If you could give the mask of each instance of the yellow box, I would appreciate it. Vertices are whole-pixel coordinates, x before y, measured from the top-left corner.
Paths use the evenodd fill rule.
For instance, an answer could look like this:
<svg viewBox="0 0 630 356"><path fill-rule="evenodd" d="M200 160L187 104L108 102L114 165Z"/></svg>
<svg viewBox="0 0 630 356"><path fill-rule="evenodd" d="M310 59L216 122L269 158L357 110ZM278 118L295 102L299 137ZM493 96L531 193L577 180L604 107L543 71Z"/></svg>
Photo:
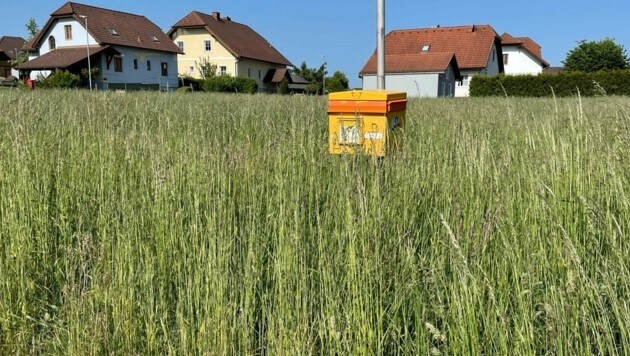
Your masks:
<svg viewBox="0 0 630 356"><path fill-rule="evenodd" d="M355 91L339 92L329 94L329 104L328 108L329 120L329 153L334 154L354 154L362 151L366 154L381 157L402 144L399 131L405 127L407 101L405 92L380 90L364 91Z"/></svg>

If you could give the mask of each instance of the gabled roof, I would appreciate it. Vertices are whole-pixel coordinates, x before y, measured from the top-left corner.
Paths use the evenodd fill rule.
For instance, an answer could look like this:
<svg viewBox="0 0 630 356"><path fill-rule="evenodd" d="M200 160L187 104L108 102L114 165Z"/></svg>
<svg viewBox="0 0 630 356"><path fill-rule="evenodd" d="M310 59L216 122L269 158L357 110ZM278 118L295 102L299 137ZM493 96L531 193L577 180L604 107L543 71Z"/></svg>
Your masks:
<svg viewBox="0 0 630 356"><path fill-rule="evenodd" d="M457 58L458 69L479 69L487 67L493 45L495 45L500 56L500 38L490 25L473 25L469 26L443 27L397 30L392 31L385 37L385 55L406 55L422 53L423 46L428 46L426 53L454 53ZM499 70L503 73L503 66L499 60Z"/></svg>
<svg viewBox="0 0 630 356"><path fill-rule="evenodd" d="M310 82L304 78L292 72L289 73L290 77L290 83L293 84L301 84L306 85L310 84Z"/></svg>
<svg viewBox="0 0 630 356"><path fill-rule="evenodd" d="M87 51L85 47L69 47L65 48L58 48L43 55L28 61L16 67L21 70L36 70L59 69L65 69L87 58ZM109 50L113 53L120 54L109 46L90 46L90 56Z"/></svg>
<svg viewBox="0 0 630 356"><path fill-rule="evenodd" d="M171 39L178 29L204 28L231 52L234 56L239 57L253 59L283 65L292 66L291 62L287 59L264 38L248 26L237 22L232 21L229 17L221 18L219 13L216 12L210 15L196 11L193 11L176 23L168 32L168 35Z"/></svg>
<svg viewBox="0 0 630 356"><path fill-rule="evenodd" d="M521 47L525 49L538 59L543 65L544 68L549 67L549 63L543 59L541 46L537 44L534 40L529 37L515 37L506 32L501 36L502 46L514 46Z"/></svg>
<svg viewBox="0 0 630 356"><path fill-rule="evenodd" d="M287 68L277 68L273 69L269 69L264 78L263 81L265 83L279 84L285 77L288 80L289 84L302 84L307 85L311 83L299 75L298 75L289 71Z"/></svg>
<svg viewBox="0 0 630 356"><path fill-rule="evenodd" d="M42 38L52 24L60 18L74 18L80 25L85 27L85 19L81 16L87 16L89 34L101 45L117 45L176 53L182 52L159 27L143 16L86 5L68 2L51 14L50 18L39 33L24 47L28 49L38 49L44 38Z"/></svg>
<svg viewBox="0 0 630 356"><path fill-rule="evenodd" d="M8 36L2 36L0 39L0 53L4 53L9 59L15 59L18 51L22 49L22 48L27 41L20 37Z"/></svg>
<svg viewBox="0 0 630 356"><path fill-rule="evenodd" d="M452 65L456 78L460 77L459 67L454 53L427 53L429 52L411 54L394 54L386 55L385 60L386 73L415 73L438 72L443 72L447 70L449 65ZM375 74L377 71L377 58L374 54L365 65L361 71L362 74Z"/></svg>

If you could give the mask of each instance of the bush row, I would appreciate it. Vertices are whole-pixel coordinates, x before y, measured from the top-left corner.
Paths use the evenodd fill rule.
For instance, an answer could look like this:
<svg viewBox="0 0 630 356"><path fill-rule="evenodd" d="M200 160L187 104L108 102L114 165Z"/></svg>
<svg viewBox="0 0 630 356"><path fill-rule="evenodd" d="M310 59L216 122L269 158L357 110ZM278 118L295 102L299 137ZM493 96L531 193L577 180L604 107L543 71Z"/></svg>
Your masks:
<svg viewBox="0 0 630 356"><path fill-rule="evenodd" d="M220 92L243 93L253 94L258 92L258 85L256 80L243 77L234 77L227 75L221 75L219 76L212 77L205 79L197 79L188 77L180 78L180 86L185 87L192 88L192 90L203 90L207 92Z"/></svg>
<svg viewBox="0 0 630 356"><path fill-rule="evenodd" d="M578 94L583 96L610 95L630 95L630 70L616 70L591 73L574 72L570 73L531 75L505 75L491 76L477 75L472 78L470 86L470 96L480 97L485 96L500 96L504 95L522 97L543 97L555 95L560 96L570 96Z"/></svg>

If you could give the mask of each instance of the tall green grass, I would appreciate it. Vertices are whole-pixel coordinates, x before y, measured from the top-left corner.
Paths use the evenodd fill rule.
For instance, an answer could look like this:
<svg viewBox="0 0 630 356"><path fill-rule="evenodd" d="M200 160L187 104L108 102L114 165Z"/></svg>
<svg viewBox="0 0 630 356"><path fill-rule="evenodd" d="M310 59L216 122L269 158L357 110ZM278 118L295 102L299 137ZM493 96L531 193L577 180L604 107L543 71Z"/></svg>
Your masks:
<svg viewBox="0 0 630 356"><path fill-rule="evenodd" d="M328 156L326 101L312 97L134 94L38 91L2 91L0 125L0 354L362 354L628 354L630 350L630 210L630 100L626 98L415 100L410 101L404 150L378 163L368 157Z"/></svg>

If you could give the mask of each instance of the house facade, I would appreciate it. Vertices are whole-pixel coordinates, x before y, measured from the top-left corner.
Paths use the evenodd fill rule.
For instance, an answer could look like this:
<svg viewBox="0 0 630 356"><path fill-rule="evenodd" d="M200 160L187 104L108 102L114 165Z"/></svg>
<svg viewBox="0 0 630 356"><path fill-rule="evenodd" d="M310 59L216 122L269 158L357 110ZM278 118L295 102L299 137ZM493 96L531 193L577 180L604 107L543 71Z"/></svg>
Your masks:
<svg viewBox="0 0 630 356"><path fill-rule="evenodd" d="M469 96L469 84L472 77L479 74L496 75L504 72L502 60L501 38L490 25L472 25L470 26L441 27L399 30L392 31L385 38L385 49L386 57L407 55L412 56L419 54L439 54L443 55L454 54L460 75L459 79L455 81L453 95L459 97ZM391 72L386 58L385 68L386 72L385 82L388 89L399 89L412 88L407 94L417 96L417 92L422 94L424 86L433 88L436 82L435 73L425 74L426 80L431 80L434 84L425 84L419 80L425 78L419 77L403 80L403 76L418 75L409 69L402 73L395 73ZM449 73L446 71L438 73L437 83L442 93L449 93L446 78ZM367 89L372 85L373 79L361 73L360 76L363 80L363 87ZM397 84L402 82L408 83L398 88ZM443 75L444 80L440 82L439 74ZM417 57L421 61L424 57Z"/></svg>
<svg viewBox="0 0 630 356"><path fill-rule="evenodd" d="M6 78L10 76L18 78L19 76L19 71L13 67L11 63L17 56L19 52L22 48L26 42L23 38L19 37L9 36L2 36L0 39L0 77Z"/></svg>
<svg viewBox="0 0 630 356"><path fill-rule="evenodd" d="M522 75L527 74L536 75L540 74L551 65L542 58L542 47L529 37L515 37L505 32L501 37L503 53L503 61L506 75Z"/></svg>
<svg viewBox="0 0 630 356"><path fill-rule="evenodd" d="M387 72L386 77L386 88L400 90L407 92L408 97L451 97L455 95L455 87L461 76L455 53L432 53L428 53L389 55L385 58ZM374 54L360 72L363 82L363 89L377 89L377 77L376 73L377 59Z"/></svg>
<svg viewBox="0 0 630 356"><path fill-rule="evenodd" d="M150 89L173 90L178 87L177 66L177 55L180 51L159 27L143 16L95 7L76 3L68 2L51 14L50 18L39 33L25 46L29 53L29 61L19 66L20 70L29 71L32 80L47 76L56 69L65 70L87 77L87 67L92 68L92 87L103 90L114 89Z"/></svg>
<svg viewBox="0 0 630 356"><path fill-rule="evenodd" d="M169 30L168 35L183 53L178 56L178 72L180 76L189 76L201 79L200 62L207 61L217 66L217 74L246 77L257 81L260 91L272 90L265 82L265 78L269 72L278 69L285 69L292 64L264 38L248 26L234 21L229 17L222 17L218 11L211 14L193 11L179 21Z"/></svg>

